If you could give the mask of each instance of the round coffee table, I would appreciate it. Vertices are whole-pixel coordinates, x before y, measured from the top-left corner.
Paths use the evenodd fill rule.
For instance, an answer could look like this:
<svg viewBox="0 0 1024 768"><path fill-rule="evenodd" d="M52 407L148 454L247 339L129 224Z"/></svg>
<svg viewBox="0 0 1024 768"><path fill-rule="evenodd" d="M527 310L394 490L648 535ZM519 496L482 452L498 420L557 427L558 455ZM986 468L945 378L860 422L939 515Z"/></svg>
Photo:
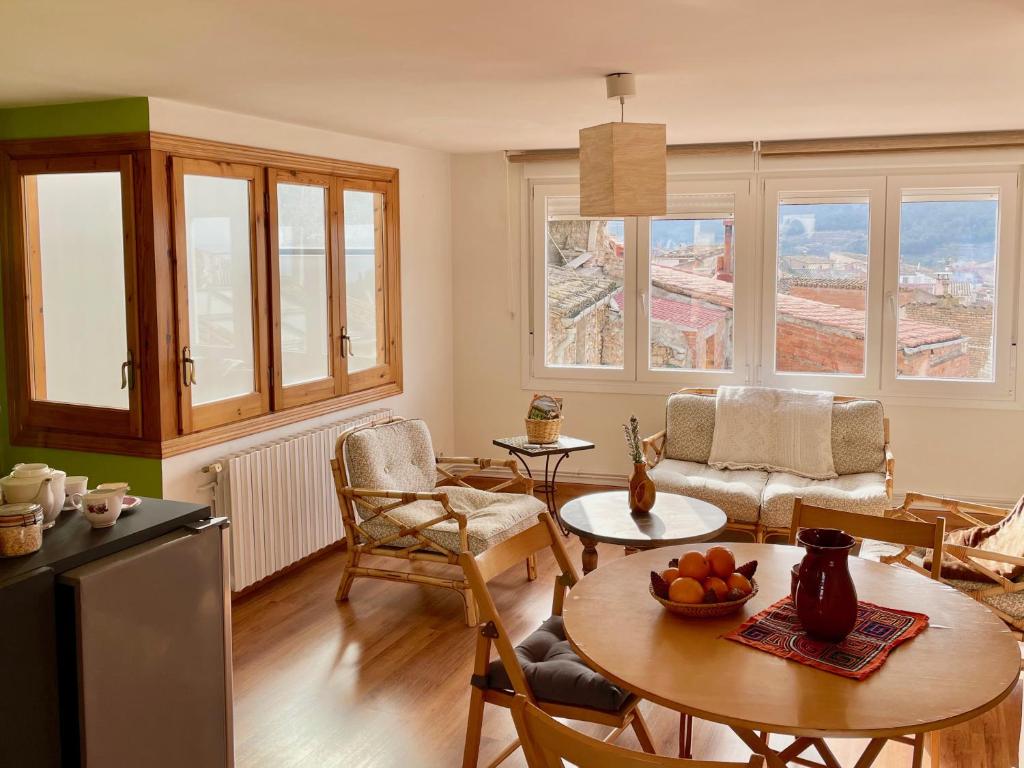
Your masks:
<svg viewBox="0 0 1024 768"><path fill-rule="evenodd" d="M566 637L576 653L606 678L645 699L693 717L728 725L753 751L765 756L768 768L784 768L802 749L821 746L823 737L871 739L856 767L870 766L888 739L941 729L969 720L995 706L1015 688L1020 670L1020 655L1016 640L1001 620L983 605L948 586L901 567L850 557L850 570L860 599L892 608L922 612L930 617L929 629L895 649L882 667L863 681L849 679L726 640L722 636L790 592L790 569L805 553L797 547L765 544L729 543L738 561L758 560L758 593L734 615L707 619L686 619L669 613L648 595L649 571L664 568L663 553L648 552L614 561L583 579L567 594L563 614ZM793 735L797 740L781 752L769 746L763 732Z"/></svg>
<svg viewBox="0 0 1024 768"><path fill-rule="evenodd" d="M624 546L628 555L638 551L674 545L706 541L714 537L726 527L727 517L718 507L700 500L671 493L657 493L655 507L647 514L631 514L629 507L627 491L614 491L586 495L566 503L561 509L560 515L567 529L578 535L583 545L582 564L584 575L597 568L598 558L596 544L600 542Z"/></svg>

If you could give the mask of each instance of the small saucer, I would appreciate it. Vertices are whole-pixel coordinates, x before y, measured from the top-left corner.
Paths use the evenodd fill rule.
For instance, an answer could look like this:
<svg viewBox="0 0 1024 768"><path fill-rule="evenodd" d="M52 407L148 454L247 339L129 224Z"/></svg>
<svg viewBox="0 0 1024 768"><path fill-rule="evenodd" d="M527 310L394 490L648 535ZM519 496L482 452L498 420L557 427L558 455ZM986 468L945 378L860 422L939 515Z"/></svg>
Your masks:
<svg viewBox="0 0 1024 768"><path fill-rule="evenodd" d="M122 508L122 514L133 511L140 505L142 500L136 496L127 495L123 497Z"/></svg>
<svg viewBox="0 0 1024 768"><path fill-rule="evenodd" d="M80 509L80 506L76 505L68 499L65 503L61 510L63 512L75 511Z"/></svg>

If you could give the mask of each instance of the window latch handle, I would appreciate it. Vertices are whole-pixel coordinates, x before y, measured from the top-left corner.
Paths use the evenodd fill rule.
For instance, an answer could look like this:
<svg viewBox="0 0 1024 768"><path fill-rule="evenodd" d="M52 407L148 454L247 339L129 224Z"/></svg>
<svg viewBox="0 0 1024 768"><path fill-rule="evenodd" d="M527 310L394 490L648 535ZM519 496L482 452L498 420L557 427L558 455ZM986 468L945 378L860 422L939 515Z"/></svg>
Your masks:
<svg viewBox="0 0 1024 768"><path fill-rule="evenodd" d="M121 364L121 389L134 390L135 382L135 375L132 351L128 351L127 360Z"/></svg>
<svg viewBox="0 0 1024 768"><path fill-rule="evenodd" d="M186 388L196 384L195 366L195 362L191 355L191 351L189 345L182 348L182 365L183 383Z"/></svg>
<svg viewBox="0 0 1024 768"><path fill-rule="evenodd" d="M342 357L353 357L354 353L352 350L351 337L347 334L347 330L345 326L342 326L341 333L341 353Z"/></svg>
<svg viewBox="0 0 1024 768"><path fill-rule="evenodd" d="M897 303L896 294L891 291L887 293L887 298L890 310L894 318L898 319L898 307Z"/></svg>

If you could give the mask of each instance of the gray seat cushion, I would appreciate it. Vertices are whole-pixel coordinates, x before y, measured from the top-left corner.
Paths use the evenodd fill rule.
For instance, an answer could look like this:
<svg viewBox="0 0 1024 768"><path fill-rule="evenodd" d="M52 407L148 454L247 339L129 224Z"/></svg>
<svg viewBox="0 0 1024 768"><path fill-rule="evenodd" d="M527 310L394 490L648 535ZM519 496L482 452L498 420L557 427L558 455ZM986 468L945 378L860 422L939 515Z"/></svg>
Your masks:
<svg viewBox="0 0 1024 768"><path fill-rule="evenodd" d="M585 707L610 712L617 711L626 703L630 695L604 678L585 664L571 649L566 639L561 616L552 616L514 649L534 696L540 701ZM512 684L501 660L497 659L489 665L486 680L488 688L512 691Z"/></svg>

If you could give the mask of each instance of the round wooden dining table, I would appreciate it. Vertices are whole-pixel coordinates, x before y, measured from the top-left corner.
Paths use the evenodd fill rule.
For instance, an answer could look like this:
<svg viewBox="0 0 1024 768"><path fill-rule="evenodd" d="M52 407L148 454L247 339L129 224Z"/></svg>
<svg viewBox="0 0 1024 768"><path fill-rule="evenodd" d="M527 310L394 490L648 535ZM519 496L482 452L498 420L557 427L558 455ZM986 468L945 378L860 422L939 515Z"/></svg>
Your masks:
<svg viewBox="0 0 1024 768"><path fill-rule="evenodd" d="M730 543L738 564L756 559L758 593L734 615L710 619L690 619L671 614L649 595L649 573L665 569L669 558L699 547L687 546L643 552L611 562L581 579L567 596L563 613L566 636L575 652L608 679L646 699L689 716L727 725L772 768L785 768L787 761L812 745L827 753L824 737L871 739L856 768L870 767L888 739L937 730L970 720L998 704L1015 687L1022 663L1017 643L1003 622L982 605L944 584L902 567L851 557L850 570L860 599L886 607L925 613L930 624L921 634L894 649L883 666L864 680L849 679L728 640L722 637L789 593L791 568L805 554L801 548L783 545ZM789 734L797 738L786 750L773 751L763 733Z"/></svg>

